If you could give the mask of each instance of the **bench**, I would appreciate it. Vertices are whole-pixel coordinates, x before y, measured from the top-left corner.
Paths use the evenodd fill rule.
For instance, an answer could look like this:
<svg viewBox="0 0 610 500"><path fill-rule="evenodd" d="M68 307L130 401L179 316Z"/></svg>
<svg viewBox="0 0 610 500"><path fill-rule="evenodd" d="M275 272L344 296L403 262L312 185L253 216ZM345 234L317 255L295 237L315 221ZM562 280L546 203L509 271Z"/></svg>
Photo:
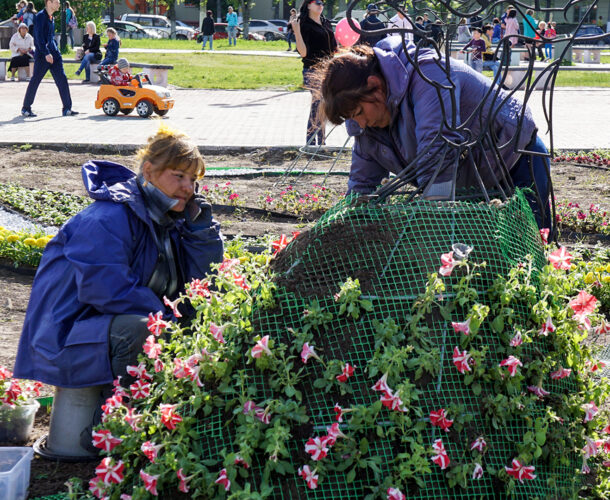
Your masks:
<svg viewBox="0 0 610 500"><path fill-rule="evenodd" d="M167 65L143 63L130 63L131 68L139 68L143 70L142 72L148 76L152 84L167 87L168 83L168 74L169 70L173 69L173 65ZM7 73L6 70L7 66L10 62L11 58L0 58L0 81L6 80ZM90 66L91 71L89 80L93 83L99 83L99 77L97 71L98 63L92 63ZM25 68L18 68L18 77L20 81L25 80L27 75L26 74ZM81 61L76 59L63 59L63 64L79 64L80 66ZM33 62L30 62L30 74L33 74Z"/></svg>
<svg viewBox="0 0 610 500"><path fill-rule="evenodd" d="M575 45L572 47L573 61L575 62L586 63L601 64L601 54L603 46L599 45Z"/></svg>

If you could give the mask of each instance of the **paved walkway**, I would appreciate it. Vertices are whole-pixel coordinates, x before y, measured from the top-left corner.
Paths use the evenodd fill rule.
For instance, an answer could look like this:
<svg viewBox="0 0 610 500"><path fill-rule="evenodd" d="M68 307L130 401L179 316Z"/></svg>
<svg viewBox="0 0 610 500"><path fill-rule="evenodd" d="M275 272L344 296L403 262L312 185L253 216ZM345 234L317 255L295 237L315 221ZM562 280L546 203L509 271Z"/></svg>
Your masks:
<svg viewBox="0 0 610 500"><path fill-rule="evenodd" d="M263 90L245 91L175 89L172 93L176 100L175 107L163 118L166 123L187 133L198 145L222 147L290 147L303 145L310 100L310 93ZM97 89L95 85L84 85L74 81L70 85L75 110L82 113L75 117L60 117L61 104L57 90L52 80L41 83L33 109L39 116L25 119L20 116L21 103L27 86L27 82L0 82L0 143L108 144L125 145L142 144L157 129L157 120L141 119L136 115L108 117L94 107ZM610 89L555 89L553 112L555 149L572 149L610 148L610 135L608 131L608 119L610 115ZM537 122L543 125L542 92L535 92L529 102ZM346 140L345 128L341 126L329 136L328 145L341 146ZM550 139L540 124L543 139L548 144Z"/></svg>

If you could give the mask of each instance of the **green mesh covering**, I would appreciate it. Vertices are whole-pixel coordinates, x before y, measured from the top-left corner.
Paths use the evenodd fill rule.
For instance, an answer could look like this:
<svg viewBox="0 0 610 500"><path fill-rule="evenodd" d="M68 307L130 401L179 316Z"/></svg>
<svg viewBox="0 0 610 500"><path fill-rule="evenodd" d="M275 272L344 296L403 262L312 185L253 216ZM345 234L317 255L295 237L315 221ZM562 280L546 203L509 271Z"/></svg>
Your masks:
<svg viewBox="0 0 610 500"><path fill-rule="evenodd" d="M355 197L349 197L325 214L313 229L297 238L273 262L278 288L275 309L255 311L253 319L254 334L269 335L277 342L291 343L286 329L303 329L303 312L314 298L335 317L315 339L316 347L328 359L339 359L356 366L356 372L349 382L354 395L326 394L310 385L299 385L310 420L309 426L294 429L289 446L295 471L310 459L302 448L309 437L323 434L334 421L334 406L338 401L345 409L355 405L369 405L379 400L379 394L370 388L379 377L369 378L365 369L374 352L374 320L392 319L399 325L404 325L412 311L413 302L424 289L430 273L438 272L441 255L451 250L453 244L462 243L472 247L471 261L488 263L473 283L477 291L486 292L498 276L506 276L510 269L530 255L535 269L540 269L545 263L539 232L523 193L518 193L505 204L487 204L479 201L443 202L422 201L406 204L397 195L380 204L358 203ZM433 313L427 317L428 338L440 353L437 373L414 381L423 394L417 403L425 414L453 404L460 404L475 417L471 429L456 436L429 425L425 427L423 444L427 449L435 439L442 437L451 460L471 461L469 445L479 435L484 435L490 445L482 466L501 470L518 454L516 446L533 424L532 420L518 419L496 429L481 414L480 403L452 363L452 347L459 344L459 336L448 321ZM310 490L296 473L277 477L271 481L276 499L364 498L379 481L374 481L370 469L362 469L353 482L348 483L346 471L330 471L315 490ZM517 485L514 494L517 498L566 498L572 496L576 455L567 452L535 460L537 479ZM493 498L504 491L505 484L487 472L480 480L469 481L468 488L450 487L445 474L426 457L432 471L424 476L425 488L420 488L413 482L406 493L407 498ZM203 417L198 425L202 458L218 457L221 451L238 452L230 415L219 409L217 414ZM333 297L339 290L340 284L351 277L359 280L363 298L371 300L374 308L356 320L337 315L338 306ZM404 445L395 438L380 438L373 431L367 437L370 444L368 456L381 456L381 478L388 476L395 464L395 456L406 451ZM249 365L243 365L251 383L257 386L257 401L281 396L271 390L265 375ZM489 345L488 359L497 363L507 356L486 321L479 334ZM574 387L571 379L551 380L546 389L555 392L568 392ZM259 487L263 464L255 459L249 471L248 481ZM322 375L322 366L312 361L304 369L313 375L304 380L308 384ZM447 288L444 299L451 298L451 287L460 277L444 277ZM531 311L516 308L515 313L525 321ZM487 303L482 292L478 302ZM457 310L456 317L467 312ZM482 387L484 395L491 387ZM540 402L540 415L545 405Z"/></svg>

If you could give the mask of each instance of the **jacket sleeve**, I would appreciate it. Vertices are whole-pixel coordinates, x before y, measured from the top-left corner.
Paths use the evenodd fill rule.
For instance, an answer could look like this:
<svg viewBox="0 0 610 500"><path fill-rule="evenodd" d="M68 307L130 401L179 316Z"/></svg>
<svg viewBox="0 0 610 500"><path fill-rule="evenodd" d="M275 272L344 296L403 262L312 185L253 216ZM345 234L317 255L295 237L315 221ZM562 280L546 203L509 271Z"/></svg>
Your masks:
<svg viewBox="0 0 610 500"><path fill-rule="evenodd" d="M419 74L414 73L412 77L411 97L415 122L415 130L418 157L427 148L426 153L421 157L416 166L417 182L420 187L431 178L439 164L439 158L447 144L446 140L461 143L464 137L458 132L447 128L443 122L443 109L445 113L444 119L451 125L452 115L452 102L449 90L441 90L439 95L435 87L423 80ZM440 174L436 177L435 182L441 183L452 179L453 173L448 167L454 164L458 151L454 148L447 148ZM431 62L421 65L422 72L431 80L438 82L444 86L449 86L450 84L444 72ZM456 122L454 126L460 126L460 87L455 88ZM438 134L442 126L442 134Z"/></svg>
<svg viewBox="0 0 610 500"><path fill-rule="evenodd" d="M51 53L48 47L49 40L47 40L48 36L48 23L44 15L36 15L34 24L35 26L35 32L36 36L34 40L35 44L36 52L39 56L45 57Z"/></svg>
<svg viewBox="0 0 610 500"><path fill-rule="evenodd" d="M220 231L220 224L212 218L211 205L201 196L197 195L189 204L196 204L200 212L192 221L188 217L184 223L178 227L182 251L183 270L187 281L197 278L201 279L209 272L211 263L220 263L223 258L223 243Z"/></svg>
<svg viewBox="0 0 610 500"><path fill-rule="evenodd" d="M348 183L348 194L352 192L367 194L372 193L384 178L388 177L389 172L371 157L362 152L361 141L360 137L355 137L355 141L352 153L352 160Z"/></svg>
<svg viewBox="0 0 610 500"><path fill-rule="evenodd" d="M138 224L129 218L127 207L110 202L97 201L80 219L78 224L72 227L64 245L64 255L73 266L76 274L77 296L80 302L91 305L102 314L140 314L146 316L149 312L164 311L165 307L154 293L140 281L140 277L135 274L130 265L134 258L134 251L138 241L132 224Z"/></svg>

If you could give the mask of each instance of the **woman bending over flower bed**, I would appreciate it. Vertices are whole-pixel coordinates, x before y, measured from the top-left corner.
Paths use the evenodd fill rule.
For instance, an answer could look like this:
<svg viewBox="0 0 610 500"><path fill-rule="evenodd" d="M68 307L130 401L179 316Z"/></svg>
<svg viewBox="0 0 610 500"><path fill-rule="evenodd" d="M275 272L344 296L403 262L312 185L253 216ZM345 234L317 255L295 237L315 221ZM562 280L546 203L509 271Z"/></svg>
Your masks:
<svg viewBox="0 0 610 500"><path fill-rule="evenodd" d="M137 175L122 165L105 161L90 161L83 166L83 177L86 189L95 202L69 220L47 246L34 281L15 366L15 377L38 380L58 387L79 388L109 384L118 376L125 374L127 366L135 364L149 331L147 326L150 311L163 311L155 317L159 321L181 314L174 308L165 308L182 290L184 281L203 277L209 270L210 264L222 261L223 247L218 223L212 218L211 206L195 192L195 181L203 176L205 170L203 160L196 146L190 143L184 134L161 129L138 154L141 164Z"/></svg>

